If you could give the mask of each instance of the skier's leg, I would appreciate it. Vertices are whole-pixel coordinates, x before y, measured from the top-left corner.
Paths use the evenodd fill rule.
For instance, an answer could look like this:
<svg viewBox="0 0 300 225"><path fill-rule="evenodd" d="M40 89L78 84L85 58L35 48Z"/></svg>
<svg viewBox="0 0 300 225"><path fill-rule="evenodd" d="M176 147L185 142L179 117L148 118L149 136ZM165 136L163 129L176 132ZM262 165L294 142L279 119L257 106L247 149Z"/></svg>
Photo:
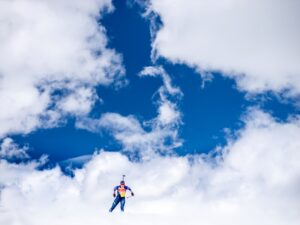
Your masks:
<svg viewBox="0 0 300 225"><path fill-rule="evenodd" d="M124 212L125 201L125 197L123 198L121 198L120 203L121 211Z"/></svg>
<svg viewBox="0 0 300 225"><path fill-rule="evenodd" d="M114 201L109 211L112 212L116 206L117 206L120 201L121 200L119 195L118 194Z"/></svg>

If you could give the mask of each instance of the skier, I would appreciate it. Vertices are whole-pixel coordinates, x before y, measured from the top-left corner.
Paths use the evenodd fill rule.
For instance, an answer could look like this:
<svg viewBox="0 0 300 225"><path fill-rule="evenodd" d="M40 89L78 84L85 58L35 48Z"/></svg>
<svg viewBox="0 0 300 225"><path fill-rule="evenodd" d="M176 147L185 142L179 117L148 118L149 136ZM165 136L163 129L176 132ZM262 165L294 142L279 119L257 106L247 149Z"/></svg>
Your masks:
<svg viewBox="0 0 300 225"><path fill-rule="evenodd" d="M116 206L120 203L120 207L122 212L124 212L125 201L126 195L126 190L128 190L130 191L132 196L134 196L134 194L131 189L131 188L125 185L125 181L123 180L122 180L119 185L115 187L113 193L113 197L115 197L115 199L109 211L112 212ZM116 193L117 191L117 195Z"/></svg>

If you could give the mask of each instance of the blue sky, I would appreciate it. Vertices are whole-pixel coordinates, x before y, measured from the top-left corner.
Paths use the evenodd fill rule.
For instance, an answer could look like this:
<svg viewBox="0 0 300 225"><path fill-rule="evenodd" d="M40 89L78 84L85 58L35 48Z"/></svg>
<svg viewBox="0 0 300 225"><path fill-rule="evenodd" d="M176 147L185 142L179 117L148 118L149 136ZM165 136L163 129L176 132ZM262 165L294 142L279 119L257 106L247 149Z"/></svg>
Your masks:
<svg viewBox="0 0 300 225"><path fill-rule="evenodd" d="M172 78L174 84L182 90L184 96L178 104L183 115L183 123L180 128L180 136L184 141L183 145L175 150L180 155L195 153L207 153L215 148L226 144L226 133L224 129L229 129L233 132L242 126L241 117L249 106L257 106L264 110L269 112L279 120L286 120L289 115L299 112L292 101L282 101L271 92L263 94L253 99L247 99L244 91L238 90L233 79L222 77L219 73L215 73L211 81L206 81L202 88L202 78L194 69L182 64L174 64L162 59L156 63L165 67ZM109 46L122 54L128 84L120 88L100 86L97 87L97 94L101 99L95 105L90 114L94 118L106 112L117 112L124 116L133 115L142 120L148 120L155 117L156 109L153 99L158 88L162 84L161 79L141 78L136 75L146 66L153 65L151 61L151 42L149 20L141 16L142 10L137 4L129 4L124 1L114 1L115 11L104 16L100 21L105 26L109 41ZM20 144L27 144L30 148L30 156L39 157L43 154L47 154L55 162L82 155L91 154L97 149L103 149L114 151L120 150L121 146L106 131L98 134L78 129L74 125L74 117L68 117L65 125L55 128L37 130L26 135L15 135L11 136Z"/></svg>
<svg viewBox="0 0 300 225"><path fill-rule="evenodd" d="M156 63L165 67L172 78L174 84L182 90L184 96L178 104L183 115L183 123L180 128L180 136L184 141L183 145L175 150L180 155L195 153L207 153L215 148L226 144L226 133L224 129L229 129L233 132L242 126L241 117L249 106L257 106L264 110L269 112L279 120L286 120L289 115L299 112L292 101L282 101L271 92L262 94L256 98L248 99L245 92L237 89L236 82L232 79L222 77L219 73L215 73L211 81L206 81L202 88L202 78L194 69L182 64L174 64L162 59ZM141 78L136 75L146 66L153 65L150 58L151 52L150 21L141 16L142 10L137 4L129 4L124 1L114 1L115 12L105 15L101 22L105 26L109 41L109 46L122 54L128 84L120 88L97 86L97 93L101 99L95 105L90 114L94 118L106 112L117 112L124 116L133 115L142 120L148 120L155 117L156 109L153 99L157 89L162 84L161 79ZM118 151L122 147L106 131L98 134L78 129L74 126L74 117L68 117L65 125L54 128L37 130L26 135L12 135L17 143L30 145L30 155L38 157L42 154L48 154L51 160L55 162L82 155L91 154L97 149L103 148L107 150Z"/></svg>
<svg viewBox="0 0 300 225"><path fill-rule="evenodd" d="M255 224L298 225L300 218L299 208L300 152L300 43L300 2L292 0L281 1L265 0L125 0L26 0L4 1L0 2L0 224L15 225L105 224L144 225L181 225L189 220L189 225L209 224L213 225L228 224L251 225ZM126 173L126 182L133 190L136 196L126 200L125 214L120 214L118 207L112 214L108 212L113 200L112 189L120 180Z"/></svg>

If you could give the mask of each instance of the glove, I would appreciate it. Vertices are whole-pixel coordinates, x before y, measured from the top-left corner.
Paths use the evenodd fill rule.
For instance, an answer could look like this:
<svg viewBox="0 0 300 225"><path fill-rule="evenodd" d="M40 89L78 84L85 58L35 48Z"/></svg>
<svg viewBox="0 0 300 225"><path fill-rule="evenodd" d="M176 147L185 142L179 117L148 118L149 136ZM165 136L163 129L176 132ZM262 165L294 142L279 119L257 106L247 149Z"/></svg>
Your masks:
<svg viewBox="0 0 300 225"><path fill-rule="evenodd" d="M131 195L134 196L134 194L135 193L131 192Z"/></svg>
<svg viewBox="0 0 300 225"><path fill-rule="evenodd" d="M116 197L116 195L117 194L113 193L113 197Z"/></svg>

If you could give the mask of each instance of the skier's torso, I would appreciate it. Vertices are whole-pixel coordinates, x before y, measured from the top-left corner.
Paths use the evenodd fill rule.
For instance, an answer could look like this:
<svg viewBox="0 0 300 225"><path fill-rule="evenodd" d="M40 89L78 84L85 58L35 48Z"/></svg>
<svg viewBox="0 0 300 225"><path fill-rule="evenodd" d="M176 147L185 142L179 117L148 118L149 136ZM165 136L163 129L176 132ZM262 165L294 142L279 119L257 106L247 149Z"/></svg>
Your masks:
<svg viewBox="0 0 300 225"><path fill-rule="evenodd" d="M114 190L117 190L119 196L121 197L125 197L126 195L126 190L131 190L128 186L124 185L119 185L115 187Z"/></svg>

